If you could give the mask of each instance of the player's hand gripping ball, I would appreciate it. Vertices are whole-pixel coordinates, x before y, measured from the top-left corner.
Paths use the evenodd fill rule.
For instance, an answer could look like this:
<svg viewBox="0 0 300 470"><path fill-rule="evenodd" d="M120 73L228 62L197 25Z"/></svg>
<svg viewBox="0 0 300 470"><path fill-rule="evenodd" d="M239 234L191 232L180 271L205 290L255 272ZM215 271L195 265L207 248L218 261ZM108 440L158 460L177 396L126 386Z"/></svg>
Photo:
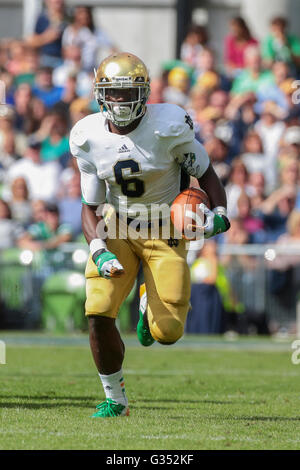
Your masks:
<svg viewBox="0 0 300 470"><path fill-rule="evenodd" d="M189 188L181 192L175 199L171 207L171 219L176 231L186 240L195 240L200 238L204 235L205 214L199 205L203 204L210 209L211 206L207 193L201 189Z"/></svg>

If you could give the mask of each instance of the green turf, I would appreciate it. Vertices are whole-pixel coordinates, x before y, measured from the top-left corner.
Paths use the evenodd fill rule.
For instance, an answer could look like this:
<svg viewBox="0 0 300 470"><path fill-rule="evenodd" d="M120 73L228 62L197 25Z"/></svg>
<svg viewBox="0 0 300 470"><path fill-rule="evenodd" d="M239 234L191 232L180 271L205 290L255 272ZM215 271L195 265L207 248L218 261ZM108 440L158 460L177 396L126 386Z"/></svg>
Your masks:
<svg viewBox="0 0 300 470"><path fill-rule="evenodd" d="M7 364L0 366L0 449L147 449L151 450L168 449L300 449L300 366L292 365L290 343L281 348L268 341L257 343L258 351L249 340L233 342L227 346L224 339L197 339L190 343L182 343L180 347L161 347L141 348L129 338L124 367L127 393L130 401L130 417L106 420L88 418L94 411L94 406L104 398L85 336L82 341L83 345L55 346L30 345L34 336L30 336L18 345L8 335L7 340ZM268 349L265 345L274 345Z"/></svg>

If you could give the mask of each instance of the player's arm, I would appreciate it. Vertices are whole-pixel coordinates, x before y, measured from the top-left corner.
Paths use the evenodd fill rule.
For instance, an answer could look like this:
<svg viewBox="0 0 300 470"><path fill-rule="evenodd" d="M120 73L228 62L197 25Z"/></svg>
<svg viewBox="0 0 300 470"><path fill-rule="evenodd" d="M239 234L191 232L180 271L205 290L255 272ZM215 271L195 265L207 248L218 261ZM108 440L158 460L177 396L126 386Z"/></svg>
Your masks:
<svg viewBox="0 0 300 470"><path fill-rule="evenodd" d="M98 228L100 223L104 228L104 221L102 215L97 215L97 210L100 205L105 203L106 193L106 189L105 182L98 178L96 168L90 163L82 159L78 159L78 166L81 176L82 202L82 227L84 235L89 245L92 258L98 270L100 276L106 278L113 278L121 276L124 272L123 266L118 262L116 255L110 252L107 247L104 237L99 236Z"/></svg>
<svg viewBox="0 0 300 470"><path fill-rule="evenodd" d="M211 164L207 153L204 147L195 139L191 142L184 143L175 147L172 152L174 158L180 165L185 172L198 180L200 187L207 193L213 209L209 209L203 204L199 205L206 217L206 221L204 227L204 236L207 238L226 231L231 227L227 215L227 203L225 190L221 182L215 172Z"/></svg>
<svg viewBox="0 0 300 470"><path fill-rule="evenodd" d="M205 206L204 204L200 205L206 217L206 221L204 227L204 234L205 238L209 238L219 233L226 232L230 227L230 223L227 217L227 200L225 190L221 182L210 163L206 171L198 180L200 186L207 194L211 203L212 211Z"/></svg>

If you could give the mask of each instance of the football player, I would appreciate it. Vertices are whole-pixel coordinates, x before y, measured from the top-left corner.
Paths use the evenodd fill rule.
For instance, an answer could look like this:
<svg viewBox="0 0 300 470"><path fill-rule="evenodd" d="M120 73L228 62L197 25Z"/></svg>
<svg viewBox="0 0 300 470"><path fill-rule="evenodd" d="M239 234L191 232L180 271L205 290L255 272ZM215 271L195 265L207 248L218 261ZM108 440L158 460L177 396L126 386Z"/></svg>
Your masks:
<svg viewBox="0 0 300 470"><path fill-rule="evenodd" d="M153 204L166 204L170 206L179 192L181 170L198 179L200 185L208 194L213 210L203 207L206 217L203 234L207 238L227 230L230 225L226 215L226 198L224 189L212 167L205 149L195 138L192 121L185 111L176 105L166 104L146 104L150 90L150 80L146 66L139 58L129 53L116 53L104 59L95 73L94 92L101 111L85 117L76 123L70 134L70 146L72 154L76 157L81 175L82 201L82 228L90 249L90 256L86 268L86 314L88 318L91 350L107 399L98 406L93 418L129 415L128 401L126 396L122 369L125 347L115 323L119 308L132 288L141 262L145 280L145 292L141 298L140 317L137 329L138 338L145 347L156 341L166 345L175 343L183 334L186 316L189 309L190 279L185 241L172 238L164 239L162 232L164 220L158 219L160 235L154 239L150 232L154 221L147 218ZM96 209L107 201L115 208L117 227L116 237L99 236L98 224L103 223L103 215ZM130 226L137 202L145 209L145 214L141 213L141 224L150 236L138 237L131 235ZM127 228L126 237L120 235Z"/></svg>

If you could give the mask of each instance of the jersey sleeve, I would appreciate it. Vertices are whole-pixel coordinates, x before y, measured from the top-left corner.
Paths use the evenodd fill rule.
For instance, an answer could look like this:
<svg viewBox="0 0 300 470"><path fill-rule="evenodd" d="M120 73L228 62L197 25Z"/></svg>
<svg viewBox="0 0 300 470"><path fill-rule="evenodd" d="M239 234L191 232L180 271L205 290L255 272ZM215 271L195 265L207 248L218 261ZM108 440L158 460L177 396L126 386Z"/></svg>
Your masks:
<svg viewBox="0 0 300 470"><path fill-rule="evenodd" d="M84 160L80 158L77 158L78 167L80 172L81 178L81 183L82 203L89 205L95 205L104 204L106 199L106 186L105 181L98 178L96 167L91 163Z"/></svg>
<svg viewBox="0 0 300 470"><path fill-rule="evenodd" d="M105 181L100 179L97 174L97 170L94 164L89 159L89 144L86 136L86 132L80 121L71 129L69 142L71 154L76 158L81 177L81 183L82 203L89 205L97 205L105 203L106 197L106 186Z"/></svg>
<svg viewBox="0 0 300 470"><path fill-rule="evenodd" d="M195 139L191 142L184 143L178 145L172 149L172 155L173 157L187 174L194 177L199 178L205 173L208 168L210 161L209 157L204 147Z"/></svg>

